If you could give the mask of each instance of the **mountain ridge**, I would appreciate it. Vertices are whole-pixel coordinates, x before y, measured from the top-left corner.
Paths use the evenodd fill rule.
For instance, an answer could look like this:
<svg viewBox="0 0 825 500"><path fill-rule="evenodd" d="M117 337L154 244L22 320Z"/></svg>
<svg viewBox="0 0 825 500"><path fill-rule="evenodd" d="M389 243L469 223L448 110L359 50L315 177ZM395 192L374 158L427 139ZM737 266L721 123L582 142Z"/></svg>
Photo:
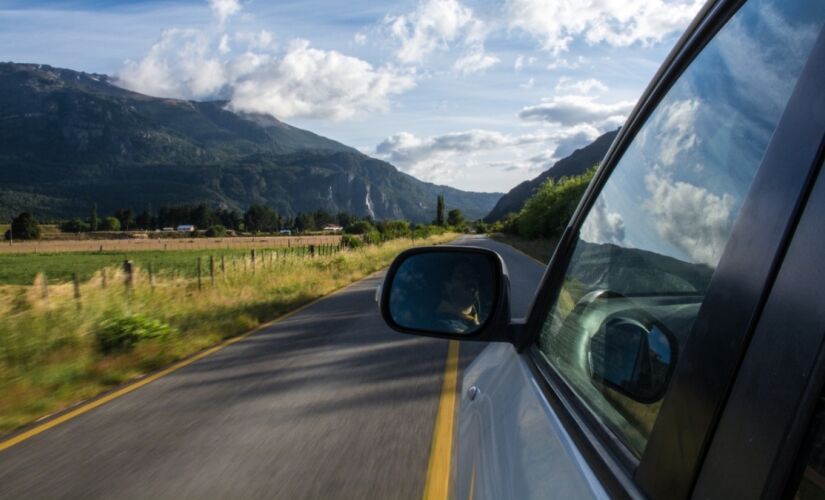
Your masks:
<svg viewBox="0 0 825 500"><path fill-rule="evenodd" d="M5 218L26 208L44 217L61 218L85 215L94 202L104 212L127 207L137 209L189 203L206 203L241 210L254 203L266 203L286 215L320 208L382 218L405 218L418 222L429 222L435 215L436 195L444 193L449 208L461 208L469 218L481 218L495 203L502 193L475 193L423 182L380 160L374 159L344 144L292 126L268 115L228 112L225 101L191 101L147 96L112 85L110 77L36 64L0 63L0 136L5 137L0 149L0 216Z"/></svg>
<svg viewBox="0 0 825 500"><path fill-rule="evenodd" d="M581 174L594 165L601 161L618 133L619 129L601 135L590 144L576 150L566 157L558 161L550 168L546 170L533 179L522 182L501 197L496 203L494 207L484 218L484 222L494 222L502 219L511 213L518 213L527 201L538 189L541 185L549 179L557 179Z"/></svg>

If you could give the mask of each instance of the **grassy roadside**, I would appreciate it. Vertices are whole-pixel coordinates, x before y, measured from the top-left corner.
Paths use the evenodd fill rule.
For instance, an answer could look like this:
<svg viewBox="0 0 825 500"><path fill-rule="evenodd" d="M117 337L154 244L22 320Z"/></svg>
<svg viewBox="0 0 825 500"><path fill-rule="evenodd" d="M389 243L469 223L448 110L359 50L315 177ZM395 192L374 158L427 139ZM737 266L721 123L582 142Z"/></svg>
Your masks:
<svg viewBox="0 0 825 500"><path fill-rule="evenodd" d="M517 236L501 233L494 233L489 236L495 240L513 247L532 257L542 263L547 264L558 242L556 239L548 239L544 238L532 239L525 239Z"/></svg>
<svg viewBox="0 0 825 500"><path fill-rule="evenodd" d="M385 267L400 251L413 245L409 239L403 239L351 251L308 259L297 255L271 254L261 256L255 268L247 261L217 275L214 286L205 278L199 291L196 280L170 275L157 277L152 287L145 271L138 268L131 291L127 291L120 268L108 268L109 285L103 289L100 273L79 285L80 301L71 283L49 286L46 297L39 286L0 286L0 434L93 396L116 385L158 369L252 328ZM455 238L455 234L445 234L414 242L418 245L441 243Z"/></svg>

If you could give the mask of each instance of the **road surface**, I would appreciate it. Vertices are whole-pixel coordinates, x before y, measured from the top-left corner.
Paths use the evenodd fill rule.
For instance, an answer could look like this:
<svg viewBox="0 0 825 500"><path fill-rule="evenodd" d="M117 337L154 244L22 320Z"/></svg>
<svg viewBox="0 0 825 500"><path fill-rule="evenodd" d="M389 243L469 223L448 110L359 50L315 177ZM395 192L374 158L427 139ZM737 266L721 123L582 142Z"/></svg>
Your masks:
<svg viewBox="0 0 825 500"><path fill-rule="evenodd" d="M0 498L420 498L424 485L448 342L404 335L390 331L381 320L373 296L381 277L373 277L357 283L241 341L125 395L0 452ZM470 236L460 242L494 248L503 255L512 276L514 317L523 316L542 271L538 263L502 244ZM465 367L484 346L473 343L460 344L460 366Z"/></svg>

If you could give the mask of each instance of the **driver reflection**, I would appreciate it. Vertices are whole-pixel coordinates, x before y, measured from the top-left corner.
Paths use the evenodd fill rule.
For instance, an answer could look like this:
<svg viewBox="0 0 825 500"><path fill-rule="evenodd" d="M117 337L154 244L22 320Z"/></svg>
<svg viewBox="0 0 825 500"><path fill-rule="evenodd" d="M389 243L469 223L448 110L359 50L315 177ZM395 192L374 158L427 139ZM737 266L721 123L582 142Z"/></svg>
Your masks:
<svg viewBox="0 0 825 500"><path fill-rule="evenodd" d="M441 299L436 309L435 318L435 326L436 330L458 333L468 332L479 326L479 278L473 266L463 262L459 262L454 267L448 279L443 283L441 288L442 292Z"/></svg>

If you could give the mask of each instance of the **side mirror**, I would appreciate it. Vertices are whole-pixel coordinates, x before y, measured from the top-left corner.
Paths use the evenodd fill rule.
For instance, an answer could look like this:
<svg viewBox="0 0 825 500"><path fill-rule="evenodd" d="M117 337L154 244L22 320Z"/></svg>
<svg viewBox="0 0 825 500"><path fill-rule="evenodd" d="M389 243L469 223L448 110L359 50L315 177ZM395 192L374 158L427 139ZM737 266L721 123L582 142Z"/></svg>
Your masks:
<svg viewBox="0 0 825 500"><path fill-rule="evenodd" d="M639 321L635 319L619 316L613 316L606 319L590 340L589 359L590 376L595 384L609 387L636 401L647 404L658 401L663 397L675 365L676 345L672 337L666 330L655 323Z"/></svg>
<svg viewBox="0 0 825 500"><path fill-rule="evenodd" d="M509 341L507 329L510 322L509 305L509 280L503 260L497 253L484 248L461 246L416 247L401 253L391 265L380 289L380 309L385 322L393 329L404 333L454 339L497 341Z"/></svg>

